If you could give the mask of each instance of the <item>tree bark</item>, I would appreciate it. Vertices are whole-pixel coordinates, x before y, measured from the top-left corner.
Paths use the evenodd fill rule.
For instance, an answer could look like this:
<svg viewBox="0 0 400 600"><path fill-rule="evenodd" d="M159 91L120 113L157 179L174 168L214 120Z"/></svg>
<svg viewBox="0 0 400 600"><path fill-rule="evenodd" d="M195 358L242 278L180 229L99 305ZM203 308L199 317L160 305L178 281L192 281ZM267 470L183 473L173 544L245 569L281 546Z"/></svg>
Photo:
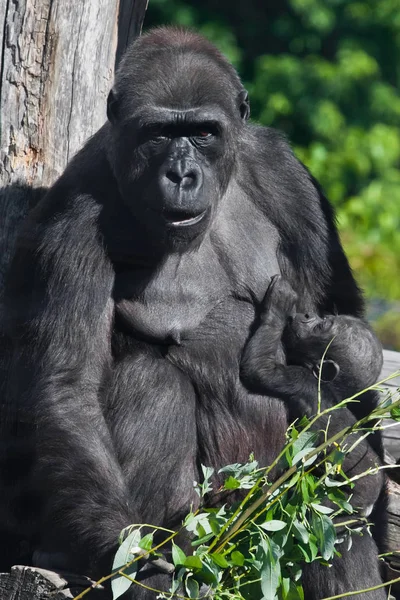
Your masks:
<svg viewBox="0 0 400 600"><path fill-rule="evenodd" d="M3 287L5 271L9 263L20 222L31 204L61 174L69 160L83 144L103 123L106 117L106 99L112 84L117 53L119 58L128 43L140 33L147 2L142 0L1 0L0 5L0 291Z"/></svg>

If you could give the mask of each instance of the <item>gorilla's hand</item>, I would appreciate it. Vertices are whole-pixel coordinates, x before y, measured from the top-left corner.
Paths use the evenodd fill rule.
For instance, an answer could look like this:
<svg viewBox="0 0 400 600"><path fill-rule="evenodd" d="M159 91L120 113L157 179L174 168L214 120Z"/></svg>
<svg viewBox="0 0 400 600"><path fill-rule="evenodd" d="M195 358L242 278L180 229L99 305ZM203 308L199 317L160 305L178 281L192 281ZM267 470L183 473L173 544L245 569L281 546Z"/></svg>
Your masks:
<svg viewBox="0 0 400 600"><path fill-rule="evenodd" d="M288 316L289 316L295 312L295 308L298 297L296 293L291 286L289 282L280 275L274 275L271 279L271 281L264 298L262 302L262 316L264 316L271 311L276 312L280 318L286 320Z"/></svg>

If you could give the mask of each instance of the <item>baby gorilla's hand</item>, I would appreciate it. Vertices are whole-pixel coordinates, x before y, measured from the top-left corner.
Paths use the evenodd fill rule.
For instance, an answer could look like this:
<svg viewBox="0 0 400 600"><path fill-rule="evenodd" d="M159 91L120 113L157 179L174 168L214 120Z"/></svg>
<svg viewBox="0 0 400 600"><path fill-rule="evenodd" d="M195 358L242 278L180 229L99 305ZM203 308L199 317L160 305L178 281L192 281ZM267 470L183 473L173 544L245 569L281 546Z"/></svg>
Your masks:
<svg viewBox="0 0 400 600"><path fill-rule="evenodd" d="M262 302L262 309L263 313L269 313L271 310L275 312L282 318L286 319L287 317L295 312L295 307L298 297L296 293L291 286L289 282L280 275L276 275L271 278L271 281L264 298Z"/></svg>

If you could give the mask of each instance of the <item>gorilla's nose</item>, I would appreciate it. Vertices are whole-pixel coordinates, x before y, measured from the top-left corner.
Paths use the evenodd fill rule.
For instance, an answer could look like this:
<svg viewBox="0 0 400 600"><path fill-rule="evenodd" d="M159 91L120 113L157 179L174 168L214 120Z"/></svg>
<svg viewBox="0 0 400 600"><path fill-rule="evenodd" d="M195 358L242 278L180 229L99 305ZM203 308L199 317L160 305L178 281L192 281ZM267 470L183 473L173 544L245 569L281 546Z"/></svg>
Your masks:
<svg viewBox="0 0 400 600"><path fill-rule="evenodd" d="M165 184L170 185L171 183L183 190L195 192L201 185L201 180L202 178L200 169L197 165L188 163L183 160L182 161L178 161L168 167L164 177L166 179Z"/></svg>

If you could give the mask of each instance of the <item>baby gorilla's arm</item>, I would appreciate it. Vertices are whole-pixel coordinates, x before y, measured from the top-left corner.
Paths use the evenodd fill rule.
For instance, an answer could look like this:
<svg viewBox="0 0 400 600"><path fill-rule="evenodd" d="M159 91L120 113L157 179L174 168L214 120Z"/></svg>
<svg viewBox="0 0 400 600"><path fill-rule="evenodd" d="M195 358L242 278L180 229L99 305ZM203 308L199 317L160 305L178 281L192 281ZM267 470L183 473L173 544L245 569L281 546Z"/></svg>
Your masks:
<svg viewBox="0 0 400 600"><path fill-rule="evenodd" d="M241 378L244 385L254 393L273 396L291 402L298 402L301 397L309 398L308 406L310 410L313 399L317 400L318 382L308 368L300 366L288 365L278 359L282 336L289 315L293 313L297 297L295 293L288 282L277 274L272 279L263 302L260 324L245 346L241 363ZM302 406L302 415L305 412Z"/></svg>

